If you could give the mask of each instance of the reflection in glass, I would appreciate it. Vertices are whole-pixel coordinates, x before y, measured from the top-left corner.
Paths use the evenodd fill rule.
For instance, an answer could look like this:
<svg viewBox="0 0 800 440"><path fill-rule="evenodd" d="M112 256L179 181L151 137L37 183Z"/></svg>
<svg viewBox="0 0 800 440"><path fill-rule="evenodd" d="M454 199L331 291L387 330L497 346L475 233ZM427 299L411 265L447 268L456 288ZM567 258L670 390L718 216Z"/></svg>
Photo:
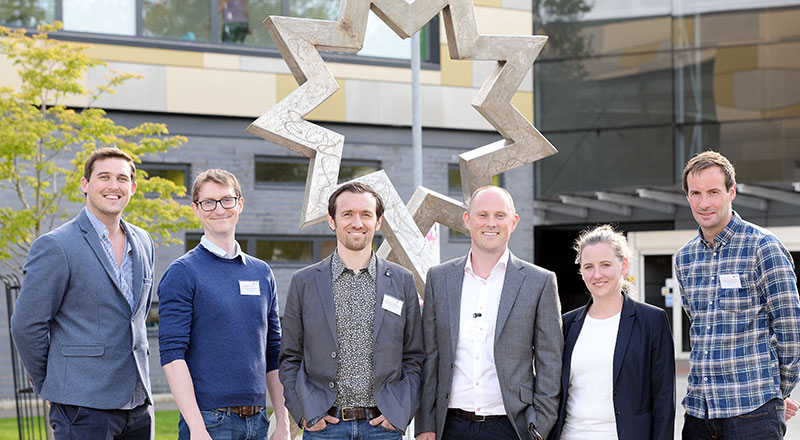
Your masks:
<svg viewBox="0 0 800 440"><path fill-rule="evenodd" d="M721 45L767 43L800 39L800 8L796 7L769 8L766 0L761 0L761 9L749 9L755 2L749 2L747 9L734 10L735 6L728 5L729 11L711 11L708 4L705 9L697 6L697 0L677 0L676 6L680 7L676 13L674 28L674 44L676 48L712 47ZM694 10L677 13L691 6L695 6Z"/></svg>
<svg viewBox="0 0 800 440"><path fill-rule="evenodd" d="M81 32L135 36L136 32L136 0L63 0L63 21L65 30Z"/></svg>
<svg viewBox="0 0 800 440"><path fill-rule="evenodd" d="M793 182L800 181L800 119L793 119L768 120L715 124L707 124L685 127L677 134L684 138L683 149L676 151L687 160L697 153L711 148L725 155L736 166L737 182ZM693 136L699 130L702 144L690 142Z"/></svg>
<svg viewBox="0 0 800 440"><path fill-rule="evenodd" d="M672 85L671 56L669 52L659 52L624 56L615 56L577 60L538 62L534 64L537 81L537 128L549 131L556 130L664 123L672 122Z"/></svg>
<svg viewBox="0 0 800 440"><path fill-rule="evenodd" d="M277 261L312 261L313 257L312 251L313 249L313 242L309 240L299 241L278 241L256 240L256 257L268 262Z"/></svg>
<svg viewBox="0 0 800 440"><path fill-rule="evenodd" d="M338 17L339 3L338 1L325 0L289 0L290 6L289 16L326 20L336 20Z"/></svg>
<svg viewBox="0 0 800 440"><path fill-rule="evenodd" d="M703 50L676 51L676 122L683 123L789 117L800 116L800 71L800 42L728 47Z"/></svg>
<svg viewBox="0 0 800 440"><path fill-rule="evenodd" d="M55 20L55 0L5 0L0 3L0 24L7 26L34 28L39 24L50 23Z"/></svg>
<svg viewBox="0 0 800 440"><path fill-rule="evenodd" d="M547 135L548 139L559 149L559 153L535 162L536 198L553 197L566 193L575 193L628 186L632 182L644 186L661 186L674 184L672 130L670 126L651 128L553 133Z"/></svg>
<svg viewBox="0 0 800 440"><path fill-rule="evenodd" d="M308 172L308 161L302 159L296 160L292 158L257 158L255 165L255 181L263 183L285 183L303 185L305 184ZM340 183L357 178L376 171L380 167L380 162L369 161L343 160L340 166L338 183Z"/></svg>
<svg viewBox="0 0 800 440"><path fill-rule="evenodd" d="M218 18L220 27L220 42L228 44L240 44L265 47L274 47L274 43L264 27L263 20L270 15L282 15L282 0L219 0Z"/></svg>
<svg viewBox="0 0 800 440"><path fill-rule="evenodd" d="M144 37L177 39L188 41L209 41L210 35L210 20L208 0L143 0L142 7L142 32Z"/></svg>

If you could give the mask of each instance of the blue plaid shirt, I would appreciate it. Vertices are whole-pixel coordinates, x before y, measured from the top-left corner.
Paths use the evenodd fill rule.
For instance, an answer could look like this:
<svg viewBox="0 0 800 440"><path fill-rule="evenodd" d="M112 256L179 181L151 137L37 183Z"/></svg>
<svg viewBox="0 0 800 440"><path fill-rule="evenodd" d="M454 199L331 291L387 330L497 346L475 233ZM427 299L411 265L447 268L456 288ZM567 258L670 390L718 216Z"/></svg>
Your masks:
<svg viewBox="0 0 800 440"><path fill-rule="evenodd" d="M715 239L713 244L702 238L702 232L679 250L675 257L676 271L684 308L691 322L690 337L692 346L687 391L683 404L688 414L698 418L729 418L753 411L771 399L788 397L798 381L800 366L800 306L792 257L781 242L769 232L742 219L735 211L732 220ZM726 287L722 287L719 275L728 275Z"/></svg>

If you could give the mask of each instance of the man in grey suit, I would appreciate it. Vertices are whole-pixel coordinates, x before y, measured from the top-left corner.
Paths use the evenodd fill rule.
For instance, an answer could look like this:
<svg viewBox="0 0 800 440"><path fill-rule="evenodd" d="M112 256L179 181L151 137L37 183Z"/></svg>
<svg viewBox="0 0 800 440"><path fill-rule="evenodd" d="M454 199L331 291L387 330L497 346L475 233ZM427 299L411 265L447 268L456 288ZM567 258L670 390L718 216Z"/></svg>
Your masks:
<svg viewBox="0 0 800 440"><path fill-rule="evenodd" d="M152 439L154 430L147 356L149 352L145 320L151 304L154 256L152 239L147 232L122 220L122 213L136 188L134 162L128 154L112 147L94 151L85 163L81 189L86 196L86 205L75 218L34 241L24 266L24 279L11 321L11 331L21 359L30 376L34 391L50 403L50 420L56 439L104 440L109 439Z"/></svg>
<svg viewBox="0 0 800 440"><path fill-rule="evenodd" d="M331 256L318 263L298 271L292 276L284 313L279 375L284 388L285 405L298 424L305 428L304 439L399 439L417 410L420 396L420 380L423 358L423 346L419 302L412 274L400 266L376 257L372 250L373 233L380 228L384 207L380 196L370 187L360 183L346 183L329 197L329 226L336 232L337 247Z"/></svg>
<svg viewBox="0 0 800 440"><path fill-rule="evenodd" d="M425 345L425 361L423 369L423 394L416 422L417 439L497 440L514 438L540 440L546 438L556 419L559 400L563 338L555 274L516 258L507 248L508 241L519 220L510 194L501 187L481 187L473 193L463 219L471 237L471 249L468 255L431 268L427 275L423 312L423 329Z"/></svg>

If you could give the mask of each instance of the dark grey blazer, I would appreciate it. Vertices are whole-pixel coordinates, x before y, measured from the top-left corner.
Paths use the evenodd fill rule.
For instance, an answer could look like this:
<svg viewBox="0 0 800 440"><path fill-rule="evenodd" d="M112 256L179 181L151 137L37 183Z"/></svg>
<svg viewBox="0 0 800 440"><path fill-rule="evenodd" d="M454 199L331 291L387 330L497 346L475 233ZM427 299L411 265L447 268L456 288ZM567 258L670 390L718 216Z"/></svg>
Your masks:
<svg viewBox="0 0 800 440"><path fill-rule="evenodd" d="M514 426L520 439L536 439L537 433L545 439L556 420L559 398L563 342L560 307L555 274L510 255L499 305L494 342L495 363L506 413ZM423 395L416 421L416 433L435 432L438 439L442 437L452 383L455 354L459 333L461 295L466 257L461 257L430 269L427 275L423 312L423 329L425 345L425 361L423 369Z"/></svg>
<svg viewBox="0 0 800 440"><path fill-rule="evenodd" d="M152 239L146 231L123 221L122 225L133 252L133 290L136 301L133 312L117 283L113 268L83 207L77 216L58 228L38 238L31 247L24 268L24 279L11 321L12 335L21 359L32 380L34 390L44 399L55 402L101 409L114 409L122 407L132 398L137 376L141 379L151 402L148 359L149 352L145 321L152 297L154 251Z"/></svg>
<svg viewBox="0 0 800 440"><path fill-rule="evenodd" d="M309 427L321 419L332 406L336 397L336 381L338 345L331 275L331 256L320 262L295 272L291 279L283 317L279 376L284 388L285 405L297 423L304 419ZM377 267L375 320L373 333L374 351L374 397L381 412L391 424L400 430L405 430L418 407L420 396L420 378L424 353L419 302L412 274L401 266L378 258ZM403 301L402 317L386 311L382 307L384 295L390 295Z"/></svg>

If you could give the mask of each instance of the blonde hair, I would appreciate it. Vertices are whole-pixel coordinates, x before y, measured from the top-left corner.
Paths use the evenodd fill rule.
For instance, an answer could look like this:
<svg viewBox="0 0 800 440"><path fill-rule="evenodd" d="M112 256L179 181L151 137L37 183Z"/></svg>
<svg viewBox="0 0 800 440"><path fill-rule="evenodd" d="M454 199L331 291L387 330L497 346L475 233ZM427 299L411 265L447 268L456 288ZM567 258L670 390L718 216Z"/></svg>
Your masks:
<svg viewBox="0 0 800 440"><path fill-rule="evenodd" d="M582 250L587 246L603 243L608 244L619 261L622 262L626 259L630 262L633 255L626 238L622 233L615 230L612 226L606 224L592 228L586 229L579 234L574 243L573 249L576 251L576 256L575 263L580 265L581 260ZM635 286L631 278L627 274L622 277L621 287L623 292L627 295L636 297Z"/></svg>

